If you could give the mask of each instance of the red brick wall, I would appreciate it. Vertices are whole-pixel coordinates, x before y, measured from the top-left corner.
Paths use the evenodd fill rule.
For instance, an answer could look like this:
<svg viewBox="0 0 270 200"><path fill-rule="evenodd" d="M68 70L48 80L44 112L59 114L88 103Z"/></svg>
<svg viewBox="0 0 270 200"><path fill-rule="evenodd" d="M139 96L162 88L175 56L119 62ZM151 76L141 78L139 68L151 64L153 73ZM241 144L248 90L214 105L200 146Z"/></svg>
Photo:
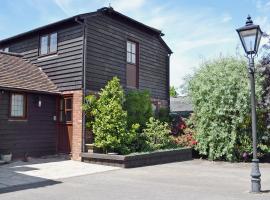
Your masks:
<svg viewBox="0 0 270 200"><path fill-rule="evenodd" d="M81 161L81 157L80 154L82 150L82 134L83 130L82 125L82 106L83 94L81 90L77 90L79 91L72 91L62 93L64 94L72 94L73 96L73 126L72 145L71 149L72 159L74 160Z"/></svg>

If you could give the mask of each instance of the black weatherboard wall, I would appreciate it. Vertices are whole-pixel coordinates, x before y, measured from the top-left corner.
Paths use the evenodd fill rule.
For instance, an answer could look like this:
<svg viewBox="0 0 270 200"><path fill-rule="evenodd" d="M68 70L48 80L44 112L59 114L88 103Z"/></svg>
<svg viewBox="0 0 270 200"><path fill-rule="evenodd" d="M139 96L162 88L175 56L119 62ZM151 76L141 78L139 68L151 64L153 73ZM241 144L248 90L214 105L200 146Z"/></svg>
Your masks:
<svg viewBox="0 0 270 200"><path fill-rule="evenodd" d="M26 153L32 156L36 156L52 154L56 153L56 136L57 138L56 129L56 125L53 117L57 114L55 113L56 109L56 96L34 94L28 93L27 96L27 118L24 120L19 120L9 119L9 105L10 97L8 91L4 91L4 93L0 92L0 149L5 150L11 151L15 157L22 157ZM38 107L37 100L38 96L42 100L42 104L41 108Z"/></svg>
<svg viewBox="0 0 270 200"><path fill-rule="evenodd" d="M152 34L144 30L122 20L118 19L113 16L108 16L104 14L86 18L86 45L87 43L86 52L86 89L89 90L95 91L105 86L106 82L114 76L118 76L121 80L122 85L126 87L126 44L127 40L132 40L138 42L139 46L139 89L146 89L150 91L153 98L168 100L169 90L169 76L168 49L162 44L157 35Z"/></svg>
<svg viewBox="0 0 270 200"><path fill-rule="evenodd" d="M32 63L42 68L43 70L48 76L57 86L60 91L76 90L82 88L83 70L83 29L81 25L74 21L59 25L55 27L45 29L14 39L2 42L0 45L2 47L9 47L10 52L22 53L26 56L23 57L28 60ZM41 35L58 32L58 50L56 54L49 56L39 56L39 39Z"/></svg>
<svg viewBox="0 0 270 200"><path fill-rule="evenodd" d="M146 26L116 12L111 8L102 8L96 12L75 16L54 24L48 25L12 38L0 41L0 48L9 47L10 52L24 53L26 59L40 67L58 87L59 91L64 91L79 90L83 88L83 82L85 76L85 89L88 91L98 91L114 76L118 76L121 80L122 85L126 87L126 42L129 40L137 42L139 49L139 70L138 85L139 89L146 89L150 91L153 98L169 101L169 58L170 50L161 38L162 33L155 29ZM39 40L41 35L58 32L58 50L57 54L43 57L39 55Z"/></svg>

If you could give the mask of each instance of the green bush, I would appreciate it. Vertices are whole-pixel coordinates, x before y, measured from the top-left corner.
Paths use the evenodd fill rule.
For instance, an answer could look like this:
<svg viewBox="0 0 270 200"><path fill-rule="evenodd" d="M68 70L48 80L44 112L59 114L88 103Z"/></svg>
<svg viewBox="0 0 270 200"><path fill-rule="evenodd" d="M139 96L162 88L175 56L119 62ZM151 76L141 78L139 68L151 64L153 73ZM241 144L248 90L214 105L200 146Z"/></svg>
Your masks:
<svg viewBox="0 0 270 200"><path fill-rule="evenodd" d="M92 95L89 95L85 97L85 101L83 105L83 109L85 113L86 117L86 127L88 130L92 130L93 126L94 118L94 111L96 107L97 100L96 96Z"/></svg>
<svg viewBox="0 0 270 200"><path fill-rule="evenodd" d="M170 122L169 111L167 108L161 107L157 112L156 117L159 121L164 122L170 123L168 122Z"/></svg>
<svg viewBox="0 0 270 200"><path fill-rule="evenodd" d="M171 135L170 134L170 130L168 124L164 122L164 123L152 117L148 120L150 121L146 123L146 128L144 129L142 134L145 139L146 145L145 150L150 151L161 149L163 149L171 147L173 144L173 140Z"/></svg>
<svg viewBox="0 0 270 200"><path fill-rule="evenodd" d="M151 99L149 91L145 91L133 90L127 93L126 98L125 106L125 110L127 110L127 115L128 127L131 127L133 123L134 124L139 124L140 126L140 130L141 130L145 127L146 123L149 119L149 118L153 116L152 108Z"/></svg>
<svg viewBox="0 0 270 200"><path fill-rule="evenodd" d="M243 153L251 151L251 130L248 128L251 127L250 112L250 108L249 81L246 61L230 57L228 58L220 58L203 64L191 79L188 86L189 94L192 99L194 111L194 124L196 133L195 138L198 143L196 146L200 153L207 156L210 160L223 159L231 161L241 159ZM261 95L261 82L262 78L257 74L256 93L258 100ZM266 130L260 130L261 134Z"/></svg>
<svg viewBox="0 0 270 200"><path fill-rule="evenodd" d="M91 113L93 114L94 118L93 124L92 124L94 136L95 136L94 141L95 146L101 149L105 152L116 152L122 154L128 154L131 150L129 147L136 136L136 129L138 129L138 125L132 125L130 130L128 130L127 121L127 112L123 110L124 99L124 92L121 86L118 78L114 77L111 81L109 81L105 88L101 90L99 99L95 102L95 107Z"/></svg>

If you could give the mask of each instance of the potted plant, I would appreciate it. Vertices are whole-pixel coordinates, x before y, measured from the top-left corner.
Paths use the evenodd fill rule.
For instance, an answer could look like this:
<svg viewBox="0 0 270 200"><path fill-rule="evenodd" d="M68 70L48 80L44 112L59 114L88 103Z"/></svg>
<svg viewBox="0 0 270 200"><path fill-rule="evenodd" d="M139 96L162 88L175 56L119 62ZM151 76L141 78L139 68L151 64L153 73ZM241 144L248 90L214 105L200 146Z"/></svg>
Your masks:
<svg viewBox="0 0 270 200"><path fill-rule="evenodd" d="M2 150L1 152L0 150L1 154L1 160L5 162L5 163L9 163L12 159L12 153L8 150Z"/></svg>

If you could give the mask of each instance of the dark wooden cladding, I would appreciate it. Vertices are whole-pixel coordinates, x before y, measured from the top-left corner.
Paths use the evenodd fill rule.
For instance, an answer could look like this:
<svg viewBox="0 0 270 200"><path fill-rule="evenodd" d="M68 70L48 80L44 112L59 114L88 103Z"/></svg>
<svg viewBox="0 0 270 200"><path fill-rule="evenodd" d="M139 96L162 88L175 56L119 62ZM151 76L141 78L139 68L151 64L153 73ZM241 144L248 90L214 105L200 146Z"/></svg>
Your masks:
<svg viewBox="0 0 270 200"><path fill-rule="evenodd" d="M98 90L106 84L113 76L118 76L121 80L121 84L126 88L126 44L127 40L137 41L139 45L139 89L146 89L150 91L153 98L155 98L167 100L169 92L168 87L168 67L167 63L168 55L168 50L161 43L157 35L152 35L131 25L108 16L104 15L100 15L95 17L88 17L86 20L86 39L87 43L86 52L86 90Z"/></svg>
<svg viewBox="0 0 270 200"><path fill-rule="evenodd" d="M136 42L139 48L138 52L139 56L138 75L138 88L142 90L145 89L149 90L155 99L169 100L169 59L168 54L171 53L167 46L162 42L158 33L141 26L137 25L114 14L102 13L102 12L95 15L88 14L83 16L85 28L74 19L62 24L27 34L21 38L17 38L5 41L0 43L0 47L9 47L11 52L23 53L25 58L43 69L43 70L56 85L60 91L77 90L83 89L83 81L85 76L85 85L86 91L99 91L110 80L115 76L119 77L122 85L126 88L127 79L126 44L128 40ZM55 32L58 32L58 50L57 54L45 57L39 57L39 36ZM83 59L85 59L85 74L83 67L84 63ZM86 45L84 49L84 41Z"/></svg>
<svg viewBox="0 0 270 200"><path fill-rule="evenodd" d="M13 119L9 119L9 108L10 92L5 90L4 94L0 93L0 149L5 149L11 151L15 157L22 157L26 153L31 156L38 156L52 154L56 153L56 142L57 140L56 123L53 118L56 114L56 96L46 95L25 93L27 96L27 112L28 114L26 119L20 120ZM42 104L41 108L38 107L37 100L38 97L40 97Z"/></svg>
<svg viewBox="0 0 270 200"><path fill-rule="evenodd" d="M24 54L24 58L28 60L32 63L42 68L43 70L48 76L56 85L60 91L76 90L82 88L83 70L83 29L81 25L75 22L73 23L65 24L64 26L60 26L54 29L49 30L31 35L19 40L12 40L12 42L1 44L2 45L8 46L11 52L22 53ZM58 35L58 47L57 54L50 55L46 56L39 56L39 36L47 33L51 33L56 31Z"/></svg>

